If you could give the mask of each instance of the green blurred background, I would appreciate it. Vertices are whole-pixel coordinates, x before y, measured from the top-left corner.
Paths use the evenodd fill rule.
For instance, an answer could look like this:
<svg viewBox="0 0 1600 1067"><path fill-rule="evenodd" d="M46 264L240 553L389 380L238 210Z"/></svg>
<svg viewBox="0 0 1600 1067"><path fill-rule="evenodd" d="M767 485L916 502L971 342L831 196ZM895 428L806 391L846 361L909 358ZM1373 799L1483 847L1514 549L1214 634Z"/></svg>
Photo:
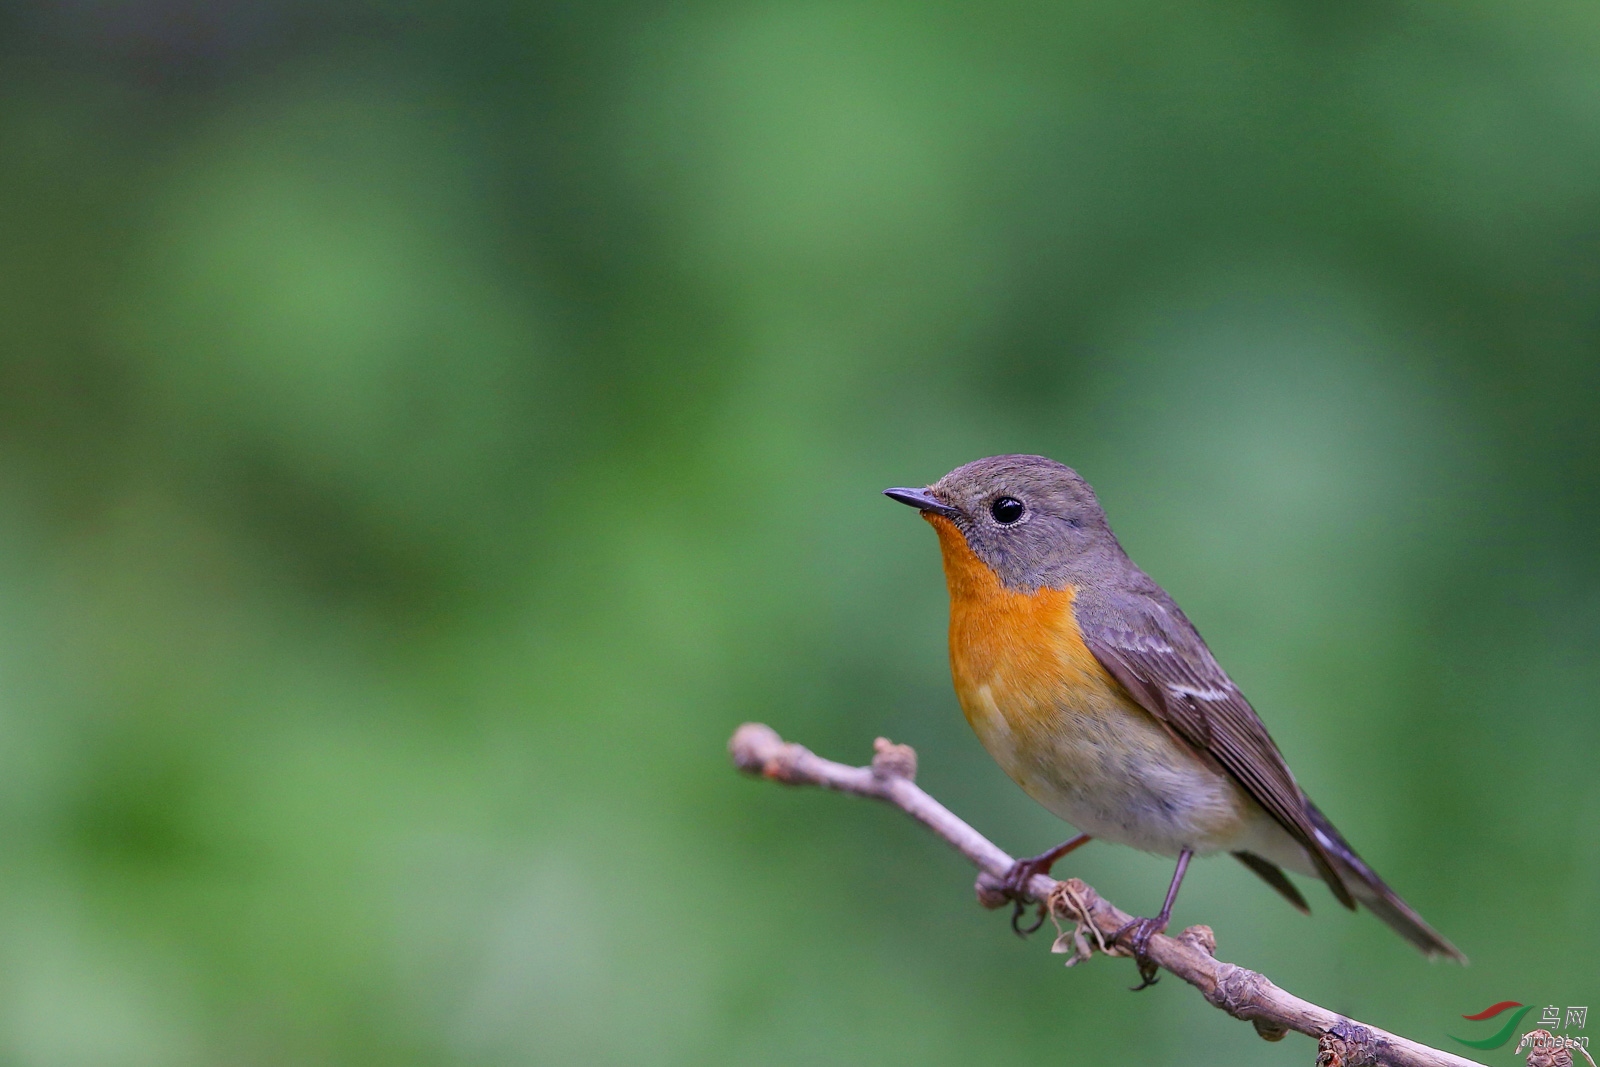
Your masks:
<svg viewBox="0 0 1600 1067"><path fill-rule="evenodd" d="M1345 914L1315 885L1309 921L1230 861L1195 868L1175 919L1213 925L1223 954L1314 1000L1435 1045L1491 1001L1599 1003L1600 691L1600 14L1592 4L707 2L318 4L303 0L68 0L0 6L0 1059L5 1065L1310 1063L1304 1038L1270 1046L1173 979L1133 997L1131 965L1102 959L1073 971L974 904L965 863L893 810L737 777L723 747L738 722L759 719L826 755L861 763L879 733L918 747L925 786L1012 852L1041 850L1066 831L1001 776L959 716L944 659L945 594L932 532L877 492L997 451L1046 452L1086 473L1132 554L1181 601L1265 717L1304 784L1375 866L1474 959L1470 969L1428 964L1369 914ZM1129 909L1156 909L1170 862L1100 845L1064 864Z"/></svg>

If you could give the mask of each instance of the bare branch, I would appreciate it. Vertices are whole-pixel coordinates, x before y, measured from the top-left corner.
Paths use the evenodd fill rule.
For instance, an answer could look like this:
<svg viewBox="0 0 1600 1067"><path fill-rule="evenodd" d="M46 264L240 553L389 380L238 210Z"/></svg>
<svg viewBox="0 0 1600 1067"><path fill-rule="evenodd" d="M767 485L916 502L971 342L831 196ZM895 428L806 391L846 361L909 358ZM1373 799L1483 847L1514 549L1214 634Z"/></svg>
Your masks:
<svg viewBox="0 0 1600 1067"><path fill-rule="evenodd" d="M1257 972L1216 959L1213 933L1204 926L1193 926L1175 937L1157 935L1149 942L1148 955L1156 964L1197 988L1209 1002L1236 1017L1251 1021L1262 1038L1279 1040L1291 1029L1319 1040L1317 1067L1483 1067L1475 1062L1349 1019L1288 993ZM1004 900L998 894L999 881L1012 864L1011 857L913 783L916 765L914 750L879 738L871 766L852 767L818 757L800 744L787 743L769 726L749 722L738 729L728 743L734 763L745 772L792 785L811 785L881 800L897 806L941 836L980 870L977 886L980 901L992 907ZM1039 874L1028 883L1029 895L1048 904L1051 916L1073 925L1056 943L1056 951L1074 953L1076 963L1098 949L1111 955L1128 955L1127 948L1110 937L1133 919L1076 878L1058 882Z"/></svg>

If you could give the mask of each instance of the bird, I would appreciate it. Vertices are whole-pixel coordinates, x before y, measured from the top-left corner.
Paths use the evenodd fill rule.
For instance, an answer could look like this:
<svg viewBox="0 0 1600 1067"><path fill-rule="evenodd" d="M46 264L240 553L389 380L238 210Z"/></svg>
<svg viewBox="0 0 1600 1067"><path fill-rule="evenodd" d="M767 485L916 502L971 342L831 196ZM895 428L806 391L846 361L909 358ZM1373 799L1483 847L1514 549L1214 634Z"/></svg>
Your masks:
<svg viewBox="0 0 1600 1067"><path fill-rule="evenodd" d="M966 719L987 751L1023 792L1081 832L1055 849L1013 863L1003 882L1018 933L1028 880L1094 838L1177 859L1160 913L1132 921L1114 934L1131 948L1144 989L1158 977L1147 954L1150 938L1166 929L1191 857L1230 853L1303 913L1310 907L1284 870L1321 879L1340 903L1354 910L1358 901L1429 957L1468 960L1380 878L1301 789L1264 723L1171 596L1132 561L1118 541L1092 488L1074 469L1041 455L1000 455L968 462L927 487L885 489L884 495L917 509L936 530L950 598L949 650L953 684Z"/></svg>

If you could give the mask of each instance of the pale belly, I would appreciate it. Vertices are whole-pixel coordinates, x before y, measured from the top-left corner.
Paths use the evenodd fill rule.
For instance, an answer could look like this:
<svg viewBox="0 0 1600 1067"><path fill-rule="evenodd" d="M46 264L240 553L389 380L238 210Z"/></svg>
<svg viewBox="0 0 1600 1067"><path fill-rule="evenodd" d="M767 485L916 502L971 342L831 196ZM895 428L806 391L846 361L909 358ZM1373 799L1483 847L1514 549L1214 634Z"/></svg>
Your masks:
<svg viewBox="0 0 1600 1067"><path fill-rule="evenodd" d="M1040 708L1021 706L990 684L977 684L961 696L966 717L986 749L1021 788L1050 811L1090 836L1173 857L1186 848L1201 854L1278 844L1281 829L1232 779L1173 738L1150 714L1109 690L1093 706Z"/></svg>

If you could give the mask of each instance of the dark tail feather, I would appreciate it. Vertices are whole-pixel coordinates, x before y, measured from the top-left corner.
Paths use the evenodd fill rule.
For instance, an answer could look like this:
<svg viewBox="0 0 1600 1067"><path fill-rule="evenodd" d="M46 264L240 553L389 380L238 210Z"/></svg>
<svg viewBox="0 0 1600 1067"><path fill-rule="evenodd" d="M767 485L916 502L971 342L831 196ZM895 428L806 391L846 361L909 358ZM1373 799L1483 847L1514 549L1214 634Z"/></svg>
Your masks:
<svg viewBox="0 0 1600 1067"><path fill-rule="evenodd" d="M1337 858L1347 886L1360 902L1429 957L1445 956L1463 964L1468 962L1466 957L1447 940L1435 931L1366 864L1314 804L1306 800L1306 812L1329 852Z"/></svg>
<svg viewBox="0 0 1600 1067"><path fill-rule="evenodd" d="M1253 853L1246 851L1232 853L1242 863L1288 900L1293 906L1303 913L1310 915L1310 908L1302 895L1280 868L1269 861Z"/></svg>

